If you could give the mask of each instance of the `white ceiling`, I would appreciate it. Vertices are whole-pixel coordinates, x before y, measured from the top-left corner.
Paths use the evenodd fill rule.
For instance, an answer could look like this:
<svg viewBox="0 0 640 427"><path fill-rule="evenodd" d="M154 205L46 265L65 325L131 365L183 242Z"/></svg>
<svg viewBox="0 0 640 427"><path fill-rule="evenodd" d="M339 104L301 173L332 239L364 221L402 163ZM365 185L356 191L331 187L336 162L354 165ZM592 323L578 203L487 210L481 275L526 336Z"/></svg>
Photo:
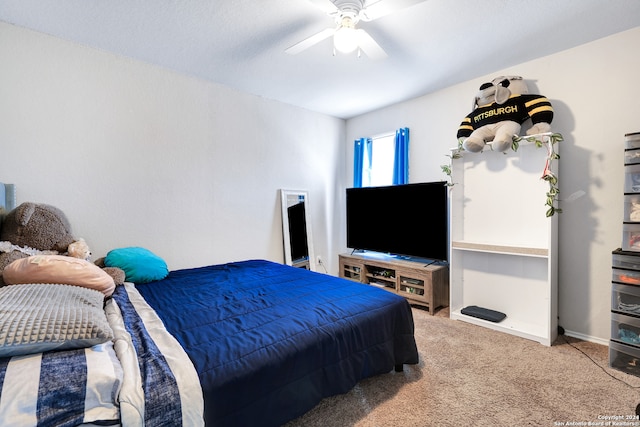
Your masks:
<svg viewBox="0 0 640 427"><path fill-rule="evenodd" d="M388 58L380 60L341 54L334 56L330 38L296 55L284 53L286 48L332 25L334 20L307 0L0 0L0 20L89 46L140 60L257 95L341 118L348 118L569 48L640 25L640 0L427 0L371 22L358 23L387 51Z"/></svg>

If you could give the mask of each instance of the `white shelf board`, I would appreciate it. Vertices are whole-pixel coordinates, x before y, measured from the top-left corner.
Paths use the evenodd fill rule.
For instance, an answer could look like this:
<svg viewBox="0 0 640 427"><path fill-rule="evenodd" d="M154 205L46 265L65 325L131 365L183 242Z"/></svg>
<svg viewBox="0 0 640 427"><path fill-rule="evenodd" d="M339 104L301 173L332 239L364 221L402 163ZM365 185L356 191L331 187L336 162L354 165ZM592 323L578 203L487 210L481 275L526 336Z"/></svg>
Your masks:
<svg viewBox="0 0 640 427"><path fill-rule="evenodd" d="M482 243L463 241L451 241L451 248L454 250L459 250L502 254L547 258L550 251L546 248L501 245Z"/></svg>

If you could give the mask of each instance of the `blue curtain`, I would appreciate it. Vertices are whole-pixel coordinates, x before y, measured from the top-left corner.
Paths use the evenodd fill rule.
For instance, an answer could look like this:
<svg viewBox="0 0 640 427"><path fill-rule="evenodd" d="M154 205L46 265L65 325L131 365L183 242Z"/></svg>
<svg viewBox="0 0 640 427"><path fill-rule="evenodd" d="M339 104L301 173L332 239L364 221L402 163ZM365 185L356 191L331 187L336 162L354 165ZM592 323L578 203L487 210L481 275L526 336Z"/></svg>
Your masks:
<svg viewBox="0 0 640 427"><path fill-rule="evenodd" d="M393 183L394 185L399 184L404 184L408 183L409 173L409 128L401 128L396 131L395 136L395 153L394 160Z"/></svg>
<svg viewBox="0 0 640 427"><path fill-rule="evenodd" d="M358 140L354 140L354 188L362 187L362 180L364 168L364 159L365 149L368 155L369 163L367 170L371 168L372 150L372 138L361 138Z"/></svg>

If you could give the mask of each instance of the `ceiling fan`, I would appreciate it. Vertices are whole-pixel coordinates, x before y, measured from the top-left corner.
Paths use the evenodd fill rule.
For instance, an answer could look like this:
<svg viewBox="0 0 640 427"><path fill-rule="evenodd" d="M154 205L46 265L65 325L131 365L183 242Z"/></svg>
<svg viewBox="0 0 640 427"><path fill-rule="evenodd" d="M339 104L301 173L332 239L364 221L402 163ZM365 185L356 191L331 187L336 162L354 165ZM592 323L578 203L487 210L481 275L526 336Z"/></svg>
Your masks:
<svg viewBox="0 0 640 427"><path fill-rule="evenodd" d="M356 28L359 21L369 22L410 6L426 1L426 0L327 0L308 0L334 19L336 26L326 29L293 45L284 51L290 54L296 54L332 36L334 43L334 56L336 50L344 53L348 53L358 50L358 55L363 52L372 59L383 59L387 57L386 53L380 46L364 29Z"/></svg>

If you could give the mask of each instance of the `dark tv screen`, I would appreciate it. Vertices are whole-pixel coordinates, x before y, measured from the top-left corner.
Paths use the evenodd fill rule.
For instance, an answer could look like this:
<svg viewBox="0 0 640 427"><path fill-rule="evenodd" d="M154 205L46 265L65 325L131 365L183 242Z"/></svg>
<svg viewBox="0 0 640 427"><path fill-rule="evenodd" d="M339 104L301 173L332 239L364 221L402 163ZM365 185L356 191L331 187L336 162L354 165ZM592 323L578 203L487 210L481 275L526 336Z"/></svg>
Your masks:
<svg viewBox="0 0 640 427"><path fill-rule="evenodd" d="M356 250L364 250L439 261L448 261L448 188L445 181L375 187L351 188L346 189L347 247Z"/></svg>

